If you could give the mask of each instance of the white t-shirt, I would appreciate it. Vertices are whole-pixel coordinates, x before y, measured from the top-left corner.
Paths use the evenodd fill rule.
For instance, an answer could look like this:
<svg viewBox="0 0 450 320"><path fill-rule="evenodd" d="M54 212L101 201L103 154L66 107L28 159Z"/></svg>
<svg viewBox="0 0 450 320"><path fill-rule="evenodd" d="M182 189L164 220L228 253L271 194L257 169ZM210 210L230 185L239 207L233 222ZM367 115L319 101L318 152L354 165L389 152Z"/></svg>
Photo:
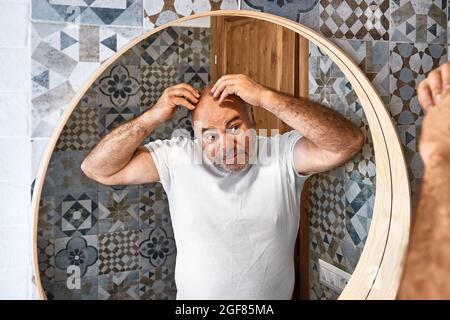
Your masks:
<svg viewBox="0 0 450 320"><path fill-rule="evenodd" d="M299 227L300 207L300 194L307 176L301 175L295 170L293 160L293 148L296 141L303 136L297 130L271 137L257 136L261 161L251 165L242 171L229 173L216 167L207 159L200 165L193 155L201 149L198 139L192 139L180 136L169 139L152 141L145 145L150 151L159 173L161 183L168 197L170 212L177 249L175 272L175 281L177 289L177 299L291 299L295 282L294 257L294 248ZM274 145L279 152L267 153Z"/></svg>

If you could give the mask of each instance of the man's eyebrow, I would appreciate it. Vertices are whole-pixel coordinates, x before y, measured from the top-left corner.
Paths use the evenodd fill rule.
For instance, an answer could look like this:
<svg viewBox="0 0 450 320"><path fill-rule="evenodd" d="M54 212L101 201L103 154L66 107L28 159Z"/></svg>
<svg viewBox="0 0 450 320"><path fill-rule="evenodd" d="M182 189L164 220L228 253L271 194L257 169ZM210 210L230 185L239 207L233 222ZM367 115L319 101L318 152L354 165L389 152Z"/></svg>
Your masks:
<svg viewBox="0 0 450 320"><path fill-rule="evenodd" d="M225 126L226 126L230 123L236 120L240 120L241 119L240 115L237 115L230 119L231 120L226 121ZM209 130L217 130L217 128L215 127L202 127L202 132Z"/></svg>
<svg viewBox="0 0 450 320"><path fill-rule="evenodd" d="M225 126L226 126L230 123L241 118L240 115L237 115L235 116L229 120L227 122L226 120Z"/></svg>

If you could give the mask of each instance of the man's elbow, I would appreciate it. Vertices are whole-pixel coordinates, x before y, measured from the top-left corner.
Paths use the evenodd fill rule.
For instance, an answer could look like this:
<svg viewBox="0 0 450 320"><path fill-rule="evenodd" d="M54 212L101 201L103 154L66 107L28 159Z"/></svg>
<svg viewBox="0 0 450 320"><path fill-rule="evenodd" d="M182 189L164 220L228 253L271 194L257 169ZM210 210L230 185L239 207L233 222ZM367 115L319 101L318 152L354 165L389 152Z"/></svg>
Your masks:
<svg viewBox="0 0 450 320"><path fill-rule="evenodd" d="M101 182L102 178L95 174L95 171L86 159L84 159L84 160L81 164L81 171L89 178L98 182Z"/></svg>
<svg viewBox="0 0 450 320"><path fill-rule="evenodd" d="M361 151L364 145L365 139L365 137L363 133L360 129L358 129L355 134L355 137L349 141L351 141L351 143L349 147L349 158L351 158Z"/></svg>
<svg viewBox="0 0 450 320"><path fill-rule="evenodd" d="M80 167L81 167L81 171L88 177L92 179L92 171L87 161L87 159L84 159Z"/></svg>

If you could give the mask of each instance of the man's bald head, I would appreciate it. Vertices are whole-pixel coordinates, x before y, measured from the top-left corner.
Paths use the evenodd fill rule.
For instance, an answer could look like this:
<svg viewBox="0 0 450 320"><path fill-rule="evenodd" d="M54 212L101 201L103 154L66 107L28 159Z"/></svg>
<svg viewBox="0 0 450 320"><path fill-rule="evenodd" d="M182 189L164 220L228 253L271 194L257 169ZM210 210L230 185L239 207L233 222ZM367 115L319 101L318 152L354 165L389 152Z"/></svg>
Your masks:
<svg viewBox="0 0 450 320"><path fill-rule="evenodd" d="M227 110L233 109L239 112L243 118L247 118L252 128L255 124L254 115L253 117L252 107L238 96L233 94L228 96L223 102L219 104L219 98L214 99L211 90L214 85L210 83L202 88L200 92L200 96L195 108L191 114L193 121L200 121L208 123L211 119L213 123L215 120L221 118Z"/></svg>

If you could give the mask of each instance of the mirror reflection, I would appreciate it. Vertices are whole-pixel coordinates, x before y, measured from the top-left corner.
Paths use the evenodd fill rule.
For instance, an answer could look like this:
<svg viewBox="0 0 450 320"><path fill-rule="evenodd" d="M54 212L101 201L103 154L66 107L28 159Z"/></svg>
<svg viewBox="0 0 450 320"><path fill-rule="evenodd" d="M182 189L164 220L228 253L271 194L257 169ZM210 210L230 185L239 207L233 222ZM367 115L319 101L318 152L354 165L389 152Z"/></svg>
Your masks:
<svg viewBox="0 0 450 320"><path fill-rule="evenodd" d="M58 140L45 179L39 214L38 240L40 277L48 299L337 299L356 266L369 231L375 193L375 161L369 128L357 96L337 66L317 47L292 31L269 22L244 17L218 16L190 20L157 32L130 49L100 75L75 109ZM333 267L342 270L342 279L330 278Z"/></svg>

